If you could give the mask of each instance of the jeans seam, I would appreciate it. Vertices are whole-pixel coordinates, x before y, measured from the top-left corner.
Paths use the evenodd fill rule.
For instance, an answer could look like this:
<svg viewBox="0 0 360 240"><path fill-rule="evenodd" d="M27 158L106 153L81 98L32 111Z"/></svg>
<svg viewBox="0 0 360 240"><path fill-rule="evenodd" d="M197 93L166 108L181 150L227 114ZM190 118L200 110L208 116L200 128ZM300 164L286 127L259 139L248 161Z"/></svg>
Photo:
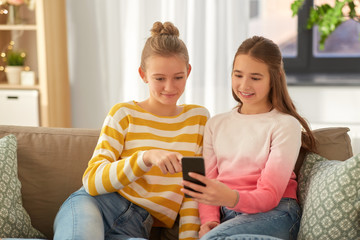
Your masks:
<svg viewBox="0 0 360 240"><path fill-rule="evenodd" d="M73 220L73 225L72 223L73 228L72 232L73 236L72 234L72 239L75 239L75 236L74 236L76 228L76 220L75 218L77 217L75 213L75 208L73 206L73 202L72 200L73 196L70 196L69 200L70 202L70 206L73 217L74 215Z"/></svg>
<svg viewBox="0 0 360 240"><path fill-rule="evenodd" d="M296 221L294 223L289 230L290 238L291 240L292 238L292 234L291 234L295 227L300 224L301 218L301 214L300 216L299 211L296 211L297 217ZM297 228L299 228L298 226Z"/></svg>
<svg viewBox="0 0 360 240"><path fill-rule="evenodd" d="M294 229L296 225L298 225L301 219L301 214L300 216L299 210L296 210L296 219L293 225L290 227L289 232L290 239L292 239L292 232ZM292 204L291 199L288 199L288 212L291 212L291 206ZM291 217L290 213L289 216Z"/></svg>

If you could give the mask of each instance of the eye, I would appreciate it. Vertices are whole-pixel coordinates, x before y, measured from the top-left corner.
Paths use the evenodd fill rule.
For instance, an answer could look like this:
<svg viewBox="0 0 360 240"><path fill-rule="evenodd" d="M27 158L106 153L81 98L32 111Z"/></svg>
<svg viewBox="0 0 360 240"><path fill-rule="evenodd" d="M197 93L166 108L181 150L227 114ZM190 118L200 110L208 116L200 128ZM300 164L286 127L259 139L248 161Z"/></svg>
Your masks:
<svg viewBox="0 0 360 240"><path fill-rule="evenodd" d="M256 80L261 80L261 78L259 77L252 77L252 80L258 81Z"/></svg>
<svg viewBox="0 0 360 240"><path fill-rule="evenodd" d="M184 76L179 76L175 77L176 80L180 80L184 79Z"/></svg>
<svg viewBox="0 0 360 240"><path fill-rule="evenodd" d="M244 76L241 74L235 74L233 75L237 78L242 78Z"/></svg>
<svg viewBox="0 0 360 240"><path fill-rule="evenodd" d="M166 78L160 77L156 77L155 80L160 81L162 81Z"/></svg>

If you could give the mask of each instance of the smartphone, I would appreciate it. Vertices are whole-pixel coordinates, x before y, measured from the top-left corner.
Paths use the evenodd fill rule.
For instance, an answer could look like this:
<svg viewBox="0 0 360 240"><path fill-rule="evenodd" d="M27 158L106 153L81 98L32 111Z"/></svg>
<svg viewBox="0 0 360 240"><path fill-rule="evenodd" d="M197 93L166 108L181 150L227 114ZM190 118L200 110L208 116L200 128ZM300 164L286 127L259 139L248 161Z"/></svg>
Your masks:
<svg viewBox="0 0 360 240"><path fill-rule="evenodd" d="M205 186L205 184L189 176L188 173L191 172L197 173L203 175L205 175L205 170L204 161L203 157L183 157L182 160L182 168L183 178L184 180L192 182L199 185ZM198 192L188 187L185 186L183 187L192 191L196 192ZM185 197L192 197L186 194L185 194Z"/></svg>

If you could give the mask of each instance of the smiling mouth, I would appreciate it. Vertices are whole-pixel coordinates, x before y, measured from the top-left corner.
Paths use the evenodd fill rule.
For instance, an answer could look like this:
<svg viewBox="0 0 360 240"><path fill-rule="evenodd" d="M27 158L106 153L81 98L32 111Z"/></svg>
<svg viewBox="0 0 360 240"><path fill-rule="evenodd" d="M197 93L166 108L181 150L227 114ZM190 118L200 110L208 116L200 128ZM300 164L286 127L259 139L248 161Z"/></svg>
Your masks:
<svg viewBox="0 0 360 240"><path fill-rule="evenodd" d="M173 97L177 95L175 94L162 94L163 96L168 97Z"/></svg>
<svg viewBox="0 0 360 240"><path fill-rule="evenodd" d="M255 93L252 93L240 92L241 95L245 97L249 97L255 95Z"/></svg>

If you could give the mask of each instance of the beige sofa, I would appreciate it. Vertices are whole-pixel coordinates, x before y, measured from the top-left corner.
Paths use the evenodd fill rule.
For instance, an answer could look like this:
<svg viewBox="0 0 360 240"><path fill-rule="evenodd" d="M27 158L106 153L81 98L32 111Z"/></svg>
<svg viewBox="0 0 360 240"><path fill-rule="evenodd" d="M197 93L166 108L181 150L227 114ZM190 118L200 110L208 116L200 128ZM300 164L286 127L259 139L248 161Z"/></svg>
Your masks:
<svg viewBox="0 0 360 240"><path fill-rule="evenodd" d="M0 138L13 133L17 139L17 150L18 172L19 178L22 184L22 194L23 206L27 211L31 218L32 225L48 237L47 238L51 239L53 235L53 223L56 213L63 202L68 196L82 185L81 178L96 144L100 130L90 129L30 127L14 126L0 126ZM319 143L319 154L330 159L344 160L352 156L350 139L347 134L348 128L331 128L327 129L320 129L314 131ZM298 170L301 164L304 152L301 155L296 168ZM158 236L154 239L160 239Z"/></svg>

